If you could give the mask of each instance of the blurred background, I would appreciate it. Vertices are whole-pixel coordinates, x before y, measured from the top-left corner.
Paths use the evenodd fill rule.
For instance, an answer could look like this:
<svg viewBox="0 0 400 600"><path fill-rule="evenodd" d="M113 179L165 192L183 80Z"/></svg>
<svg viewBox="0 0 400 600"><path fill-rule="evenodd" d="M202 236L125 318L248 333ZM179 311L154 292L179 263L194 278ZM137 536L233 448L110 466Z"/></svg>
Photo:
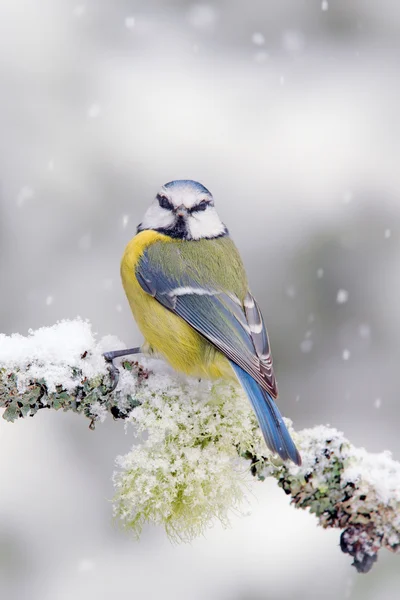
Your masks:
<svg viewBox="0 0 400 600"><path fill-rule="evenodd" d="M268 325L280 389L280 407L298 429L328 423L345 432L352 442L374 452L389 449L400 460L398 369L400 314L400 170L397 163L400 152L400 4L394 0L283 0L223 0L199 4L183 0L35 0L2 0L0 7L0 332L22 332L79 315L90 320L97 335L116 334L129 346L141 343L119 280L119 263L124 247L161 184L176 178L198 179L209 188L245 260L253 292L259 300ZM109 421L90 432L84 419L74 415L43 413L30 422L0 423L0 596L6 600L129 599L138 596L182 600L390 599L398 596L400 558L382 552L371 574L358 576L338 547L339 533L318 529L313 516L294 510L273 482L256 485L250 501L251 517L233 517L231 530L215 526L205 537L185 546L172 546L162 531L149 527L139 543L113 525L111 504L114 457L128 450L133 440L120 423Z"/></svg>

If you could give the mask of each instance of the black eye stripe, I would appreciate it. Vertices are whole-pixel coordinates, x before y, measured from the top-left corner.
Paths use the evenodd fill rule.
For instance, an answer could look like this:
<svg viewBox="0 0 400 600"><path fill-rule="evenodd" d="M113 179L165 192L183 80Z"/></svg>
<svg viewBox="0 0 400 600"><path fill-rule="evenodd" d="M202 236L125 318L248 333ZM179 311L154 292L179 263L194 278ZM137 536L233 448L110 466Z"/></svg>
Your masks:
<svg viewBox="0 0 400 600"><path fill-rule="evenodd" d="M204 211L207 209L210 204L210 202L205 200L199 204L191 209L190 208L190 213Z"/></svg>
<svg viewBox="0 0 400 600"><path fill-rule="evenodd" d="M174 206L173 205L168 199L166 196L160 195L158 193L157 197L160 207L165 209L168 210L174 210Z"/></svg>

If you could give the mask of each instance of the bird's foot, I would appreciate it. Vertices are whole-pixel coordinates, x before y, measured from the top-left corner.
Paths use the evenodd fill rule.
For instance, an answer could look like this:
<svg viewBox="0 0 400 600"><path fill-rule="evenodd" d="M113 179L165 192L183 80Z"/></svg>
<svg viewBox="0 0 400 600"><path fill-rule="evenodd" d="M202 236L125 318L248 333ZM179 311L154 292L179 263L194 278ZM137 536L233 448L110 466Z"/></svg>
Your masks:
<svg viewBox="0 0 400 600"><path fill-rule="evenodd" d="M112 356L113 352L107 352L103 354L103 355L107 363L107 367L109 372L111 384L110 388L110 392L113 392L116 388L118 384L119 380L119 376L120 374L119 369L115 366L113 361L114 359Z"/></svg>
<svg viewBox="0 0 400 600"><path fill-rule="evenodd" d="M103 353L104 358L108 364L108 369L110 374L111 384L110 392L114 391L118 385L120 372L113 362L115 358L129 355L138 354L142 352L140 347L126 349L113 351Z"/></svg>

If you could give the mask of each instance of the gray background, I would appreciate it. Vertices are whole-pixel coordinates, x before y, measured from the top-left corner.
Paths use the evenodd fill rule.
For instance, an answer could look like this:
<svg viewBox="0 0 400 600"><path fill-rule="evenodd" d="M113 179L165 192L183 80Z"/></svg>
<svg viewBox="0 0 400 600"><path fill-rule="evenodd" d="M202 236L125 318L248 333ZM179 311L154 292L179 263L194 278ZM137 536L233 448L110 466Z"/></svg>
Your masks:
<svg viewBox="0 0 400 600"><path fill-rule="evenodd" d="M300 428L326 422L342 430L356 444L377 452L387 448L400 458L398 393L400 172L397 164L400 147L399 99L400 5L395 1L232 0L195 4L179 0L93 0L79 4L65 0L3 0L0 5L0 332L22 332L78 315L90 319L98 335L116 334L128 345L142 341L129 312L119 278L119 259L149 203L162 183L177 178L197 178L213 192L219 211L243 254L253 291L262 306L272 342L283 411ZM82 417L47 413L14 425L0 422L0 597L26 600L136 598L243 600L306 598L392 599L398 595L400 559L383 552L371 575L358 577L338 548L338 533L318 529L312 516L294 510L273 483L259 484L250 499L251 517L233 517L229 531L216 526L192 545L173 547L162 532L148 527L139 544L111 522L113 457L128 450L133 440L118 423L106 422L91 433ZM336 302L340 289L348 292L347 303Z"/></svg>

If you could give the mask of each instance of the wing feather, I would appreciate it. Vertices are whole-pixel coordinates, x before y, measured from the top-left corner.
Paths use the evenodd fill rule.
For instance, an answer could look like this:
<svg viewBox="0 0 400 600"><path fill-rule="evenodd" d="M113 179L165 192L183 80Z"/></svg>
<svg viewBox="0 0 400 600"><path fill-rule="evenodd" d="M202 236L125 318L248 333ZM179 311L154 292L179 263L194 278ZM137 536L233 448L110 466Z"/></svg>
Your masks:
<svg viewBox="0 0 400 600"><path fill-rule="evenodd" d="M171 269L166 270L163 265L150 257L146 251L136 267L136 277L143 290L152 296L164 306L182 318L215 346L231 360L253 377L273 398L277 397L277 387L274 375L268 335L259 306L249 291L243 302L235 295L226 290L218 289L217 285L204 286L194 279L193 275L196 270L188 263L183 282L176 279Z"/></svg>

